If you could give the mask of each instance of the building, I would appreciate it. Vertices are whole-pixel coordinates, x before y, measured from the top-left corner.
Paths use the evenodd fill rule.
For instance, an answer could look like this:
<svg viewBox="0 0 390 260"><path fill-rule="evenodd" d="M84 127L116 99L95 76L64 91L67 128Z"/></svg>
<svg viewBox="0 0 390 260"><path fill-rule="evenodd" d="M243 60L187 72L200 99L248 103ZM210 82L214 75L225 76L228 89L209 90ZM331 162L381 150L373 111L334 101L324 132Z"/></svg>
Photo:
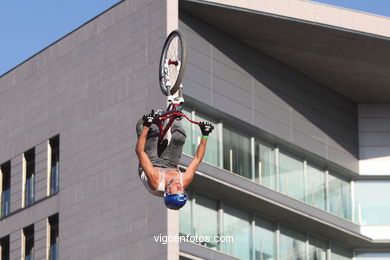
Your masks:
<svg viewBox="0 0 390 260"><path fill-rule="evenodd" d="M1 259L194 259L298 259L355 260L390 259L390 205L389 201L390 173L390 98L389 83L390 19L302 0L253 1L225 0L148 0L124 0L0 77L0 126L1 202L0 237ZM210 138L206 156L189 190L190 202L179 212L167 210L161 200L148 194L138 178L137 169L135 125L140 116L153 108L164 106L166 100L159 90L157 72L161 49L166 35L178 26L185 34L188 42L188 64L183 84L186 102L185 111L194 118L211 121L218 127ZM180 235L234 236L234 243L205 242L160 243L155 238ZM183 169L190 162L200 131L187 123L187 141L182 161Z"/></svg>

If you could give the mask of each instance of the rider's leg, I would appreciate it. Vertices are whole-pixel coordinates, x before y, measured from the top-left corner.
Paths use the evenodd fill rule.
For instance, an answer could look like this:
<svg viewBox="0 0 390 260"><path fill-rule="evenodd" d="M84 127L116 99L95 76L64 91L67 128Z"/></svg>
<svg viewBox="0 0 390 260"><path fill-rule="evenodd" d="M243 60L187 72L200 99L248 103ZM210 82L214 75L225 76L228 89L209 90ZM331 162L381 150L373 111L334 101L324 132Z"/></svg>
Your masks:
<svg viewBox="0 0 390 260"><path fill-rule="evenodd" d="M186 134L184 128L182 127L181 120L174 120L174 121L171 127L171 131L172 135L171 140L169 144L165 150L161 155L160 158L165 167L170 168L177 168L181 158L182 152L186 137Z"/></svg>

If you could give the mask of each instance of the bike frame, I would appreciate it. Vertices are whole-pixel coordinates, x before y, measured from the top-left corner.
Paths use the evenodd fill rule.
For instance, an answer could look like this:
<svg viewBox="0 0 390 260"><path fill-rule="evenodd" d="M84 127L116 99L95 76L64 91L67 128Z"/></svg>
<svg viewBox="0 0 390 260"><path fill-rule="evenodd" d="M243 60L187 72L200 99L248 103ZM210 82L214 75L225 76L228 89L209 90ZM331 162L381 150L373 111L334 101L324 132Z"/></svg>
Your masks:
<svg viewBox="0 0 390 260"><path fill-rule="evenodd" d="M176 117L182 117L186 118L189 122L200 125L200 122L195 121L188 118L188 116L183 113L181 113L179 108L181 104L169 104L167 109L160 117L157 121L156 123L159 128L160 134L159 138L159 142L163 141L166 134L173 123ZM164 124L166 119L168 119L167 123L164 128Z"/></svg>
<svg viewBox="0 0 390 260"><path fill-rule="evenodd" d="M175 119L179 117L184 117L192 123L199 125L201 123L189 119L185 114L181 113L181 105L184 103L182 82L183 74L186 64L186 42L182 34L178 31L173 31L168 36L164 44L162 54L160 60L160 70L159 68L160 85L162 92L167 96L168 106L165 112L157 119L153 122L158 126L160 134L159 137L159 143L162 143L169 129L172 125ZM177 50L178 52L178 56L172 56L176 59L170 59L173 57L167 56L167 51L174 38L177 38L180 46ZM176 71L175 75L177 75L176 81L172 83L168 73L173 70ZM171 90L175 91L173 94Z"/></svg>

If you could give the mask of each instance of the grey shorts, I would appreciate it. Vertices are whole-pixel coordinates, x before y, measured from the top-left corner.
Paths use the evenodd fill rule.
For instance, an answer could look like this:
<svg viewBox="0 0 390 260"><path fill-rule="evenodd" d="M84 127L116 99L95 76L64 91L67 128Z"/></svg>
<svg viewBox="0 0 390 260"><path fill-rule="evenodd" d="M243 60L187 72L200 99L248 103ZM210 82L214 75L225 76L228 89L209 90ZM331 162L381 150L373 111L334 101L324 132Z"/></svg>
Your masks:
<svg viewBox="0 0 390 260"><path fill-rule="evenodd" d="M159 157L158 154L158 148L159 130L156 124L152 124L149 130L145 146L145 152L148 156L152 163L154 167L165 168L173 168L177 169L179 164L182 153L183 148L186 138L186 134L184 128L182 127L181 120L175 120L170 128L172 136L170 141L168 145ZM141 174L142 170L140 169L139 173Z"/></svg>

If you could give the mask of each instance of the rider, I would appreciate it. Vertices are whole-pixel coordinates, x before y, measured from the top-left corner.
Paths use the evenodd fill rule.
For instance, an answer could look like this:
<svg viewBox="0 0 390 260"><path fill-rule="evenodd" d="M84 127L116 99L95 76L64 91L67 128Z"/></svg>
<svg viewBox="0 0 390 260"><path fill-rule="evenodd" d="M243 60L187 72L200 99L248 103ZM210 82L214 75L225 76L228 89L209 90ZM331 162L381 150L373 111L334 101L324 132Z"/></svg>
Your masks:
<svg viewBox="0 0 390 260"><path fill-rule="evenodd" d="M168 208L178 210L186 203L187 197L185 190L191 182L196 170L201 162L204 155L208 136L214 128L212 124L203 122L199 124L203 137L198 147L194 157L184 174L180 171L178 167L186 137L185 131L181 125L181 118L176 117L171 127L171 140L169 144L159 157L158 151L159 129L153 122L157 116L152 109L151 114L144 115L142 119L143 125L143 129L137 129L139 135L135 150L141 166L139 170L140 178L148 191L157 196L164 197L165 204Z"/></svg>

